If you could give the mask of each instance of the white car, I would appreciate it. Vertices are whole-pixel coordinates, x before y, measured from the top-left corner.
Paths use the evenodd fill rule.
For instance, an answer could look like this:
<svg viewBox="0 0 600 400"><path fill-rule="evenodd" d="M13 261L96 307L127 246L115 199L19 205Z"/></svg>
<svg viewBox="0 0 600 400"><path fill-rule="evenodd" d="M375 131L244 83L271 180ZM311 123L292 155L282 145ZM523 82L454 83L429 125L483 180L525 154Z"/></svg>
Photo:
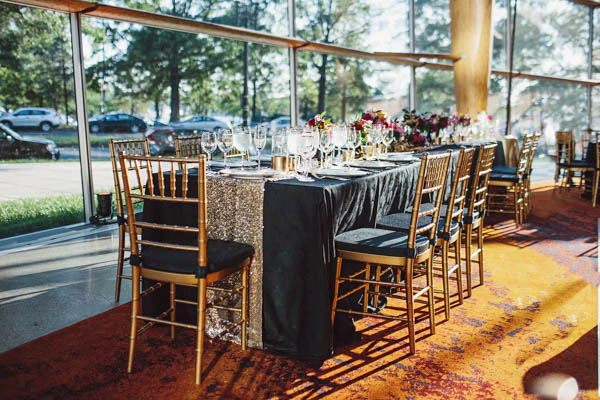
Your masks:
<svg viewBox="0 0 600 400"><path fill-rule="evenodd" d="M173 122L169 124L174 130L179 132L184 131L204 130L213 131L220 128L227 129L231 129L231 124L218 119L213 117L205 116L194 116L186 120L177 122Z"/></svg>
<svg viewBox="0 0 600 400"><path fill-rule="evenodd" d="M15 127L39 127L44 132L48 132L62 124L62 118L55 110L47 108L20 108L14 112L0 117L0 122L10 128Z"/></svg>
<svg viewBox="0 0 600 400"><path fill-rule="evenodd" d="M288 127L291 126L291 120L289 116L283 116L274 119L269 123L270 125L270 134L274 133L275 132L280 128ZM298 125L301 126L305 125L305 121L301 119L298 120Z"/></svg>

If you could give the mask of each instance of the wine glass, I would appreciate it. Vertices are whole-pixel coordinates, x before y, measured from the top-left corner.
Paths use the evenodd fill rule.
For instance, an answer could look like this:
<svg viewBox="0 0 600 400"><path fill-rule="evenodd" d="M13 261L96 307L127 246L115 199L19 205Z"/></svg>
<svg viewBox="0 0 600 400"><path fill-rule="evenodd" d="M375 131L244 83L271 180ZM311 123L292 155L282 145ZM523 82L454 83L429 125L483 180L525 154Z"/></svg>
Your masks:
<svg viewBox="0 0 600 400"><path fill-rule="evenodd" d="M202 149L207 155L209 160L213 159L212 158L212 153L216 150L217 146L217 137L215 132L203 132L201 138L201 145ZM208 171L211 172L210 166L210 162Z"/></svg>
<svg viewBox="0 0 600 400"><path fill-rule="evenodd" d="M217 136L219 150L223 153L224 167L226 170L227 166L226 164L227 160L227 153L232 149L233 145L233 137L231 129L219 129L219 132Z"/></svg>
<svg viewBox="0 0 600 400"><path fill-rule="evenodd" d="M333 150L334 146L332 139L331 130L327 129L320 133L320 138L319 147L323 155L323 160L320 166L324 167L328 165L327 161L328 159L328 154Z"/></svg>
<svg viewBox="0 0 600 400"><path fill-rule="evenodd" d="M261 153L264 148L266 144L267 134L267 130L266 126L258 126L255 130L253 136L253 142L254 146L258 152L258 171L261 167Z"/></svg>
<svg viewBox="0 0 600 400"><path fill-rule="evenodd" d="M332 137L334 146L338 148L338 155L341 154L341 148L346 144L347 140L346 127L342 126L334 126L332 129Z"/></svg>
<svg viewBox="0 0 600 400"><path fill-rule="evenodd" d="M382 142L382 127L379 125L375 125L372 129L371 133L372 137L371 139L374 147L373 156L377 159L379 158L380 150L380 145Z"/></svg>
<svg viewBox="0 0 600 400"><path fill-rule="evenodd" d="M244 155L249 149L251 144L251 137L249 129L241 127L234 129L233 134L233 146ZM244 170L244 158L242 157L241 169Z"/></svg>
<svg viewBox="0 0 600 400"><path fill-rule="evenodd" d="M309 162L316 153L317 149L315 135L315 133L311 131L304 131L299 137L298 149L302 160L302 174L300 180L303 181L313 181L308 176Z"/></svg>
<svg viewBox="0 0 600 400"><path fill-rule="evenodd" d="M382 134L382 139L383 143L385 146L385 154L387 157L388 151L388 147L390 146L394 139L394 130L390 128L386 128L388 129L383 129Z"/></svg>

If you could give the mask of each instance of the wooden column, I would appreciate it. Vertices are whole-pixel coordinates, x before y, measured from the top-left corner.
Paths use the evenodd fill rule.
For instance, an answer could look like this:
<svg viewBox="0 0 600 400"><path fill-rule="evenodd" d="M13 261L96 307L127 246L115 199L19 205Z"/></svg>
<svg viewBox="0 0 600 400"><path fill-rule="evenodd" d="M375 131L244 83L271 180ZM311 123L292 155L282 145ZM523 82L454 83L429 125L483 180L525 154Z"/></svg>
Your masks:
<svg viewBox="0 0 600 400"><path fill-rule="evenodd" d="M452 55L462 55L464 58L454 63L454 78L457 112L469 114L473 118L481 111L487 111L487 102L489 81L491 65L491 42L492 0L450 0Z"/></svg>

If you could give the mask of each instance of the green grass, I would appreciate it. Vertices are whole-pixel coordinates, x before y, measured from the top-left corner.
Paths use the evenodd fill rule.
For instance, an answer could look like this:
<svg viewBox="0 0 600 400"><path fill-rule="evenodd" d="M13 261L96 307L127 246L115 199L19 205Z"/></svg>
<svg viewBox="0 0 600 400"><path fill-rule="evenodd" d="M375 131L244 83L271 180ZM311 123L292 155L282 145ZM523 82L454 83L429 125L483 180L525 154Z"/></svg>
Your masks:
<svg viewBox="0 0 600 400"><path fill-rule="evenodd" d="M58 147L74 147L78 146L78 138L77 134L45 134L43 135L34 136L37 138L41 138L51 140L55 142ZM130 139L139 139L141 135L100 135L90 134L90 147L108 147L109 140L112 138L121 140Z"/></svg>
<svg viewBox="0 0 600 400"><path fill-rule="evenodd" d="M34 198L14 200L0 202L0 238L76 223L83 222L84 216L82 194L71 194L38 198Z"/></svg>

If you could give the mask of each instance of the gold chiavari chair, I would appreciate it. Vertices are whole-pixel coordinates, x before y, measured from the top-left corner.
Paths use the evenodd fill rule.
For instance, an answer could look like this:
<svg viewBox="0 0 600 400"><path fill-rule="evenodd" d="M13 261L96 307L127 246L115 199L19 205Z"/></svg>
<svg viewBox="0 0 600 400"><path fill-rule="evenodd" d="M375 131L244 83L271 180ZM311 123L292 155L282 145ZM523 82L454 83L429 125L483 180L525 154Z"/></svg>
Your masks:
<svg viewBox="0 0 600 400"><path fill-rule="evenodd" d="M129 156L121 154L122 171L128 163L132 163L136 172L134 178L141 190L138 194L132 192L129 176L124 173L123 177L129 221L129 229L131 245L133 280L131 329L128 372L132 371L134 351L137 335L156 323L171 325L171 337L174 337L175 326L193 329L197 332L196 345L196 366L195 383L199 384L201 379L206 310L210 308L220 308L240 313L240 320L223 331L222 335L241 325L241 349L246 350L248 299L248 272L255 250L246 244L207 238L206 156L202 155L195 159L140 156ZM197 226L186 226L162 222L136 221L133 217L133 204L135 200L158 202L170 207L191 207L197 210ZM168 309L154 319L140 314L140 298L166 283L170 286L170 304ZM177 302L196 305L197 324L175 322L175 310ZM223 299L241 294L241 307L224 307L213 303L207 304L207 290L214 290L224 294ZM175 285L194 287L197 291L197 302L175 299ZM215 282L220 281L236 273L242 273L241 286L233 289L207 286ZM190 197L189 192L193 193L189 171L197 166L197 197ZM140 276L159 283L140 294ZM138 239L135 228L142 228L149 231L147 238ZM139 320L147 322L138 331L137 324ZM162 171L165 163L170 164L168 171ZM142 166L146 167L146 175L142 174Z"/></svg>
<svg viewBox="0 0 600 400"><path fill-rule="evenodd" d="M126 155L150 155L149 145L146 139L124 140L118 140L110 139L109 144L116 198L117 214L117 219L119 227L119 237L118 241L119 245L115 293L115 301L118 302L120 298L120 292L122 279L131 279L131 275L123 275L123 265L126 260L125 252L130 252L130 248L125 246L125 237L128 230L128 220L126 216L126 209L123 186L121 182L121 165L118 159L118 154L123 153ZM136 220L142 220L142 212L135 213ZM128 165L126 171L132 171L131 165Z"/></svg>
<svg viewBox="0 0 600 400"><path fill-rule="evenodd" d="M408 322L410 353L415 354L415 315L414 304L422 295L427 294L428 313L431 334L435 334L435 311L433 287L432 262L438 223L439 212L447 177L450 154L430 155L423 153L416 187L410 226L408 233L376 228L362 228L342 233L335 237L337 261L334 296L331 314L333 326L336 312L367 316L372 316L394 320L402 320ZM374 304L377 305L377 298L381 295L397 298L406 298L407 317L373 312L369 312L368 304L369 295L375 296ZM343 299L363 289L363 311L338 308L338 302ZM343 260L365 263L365 268L359 271L343 275ZM415 273L426 276L426 285L422 287L413 286ZM360 285L342 294L340 292L340 284L347 282ZM380 287L395 289L399 291L404 290L405 296L395 294L380 292ZM381 275L391 273L396 277L396 282L381 281ZM434 199L431 206L422 211L423 198L427 200ZM376 265L374 280L371 275L372 264ZM404 283L400 282L402 272L406 273ZM422 218L427 218L427 223L419 223ZM369 289L374 285L374 291ZM382 273L382 266L386 267Z"/></svg>
<svg viewBox="0 0 600 400"><path fill-rule="evenodd" d="M593 164L588 167L584 172L586 180L585 184L586 190L590 191L592 196L592 206L595 207L597 200L599 186L600 176L600 131L592 131L593 145L594 145L593 150L595 150L595 157L588 157L594 159ZM589 177L592 177L591 182Z"/></svg>
<svg viewBox="0 0 600 400"><path fill-rule="evenodd" d="M479 267L480 285L484 285L484 280L483 271L484 267L483 250L483 223L486 211L489 177L491 173L495 155L497 144L488 144L479 148L479 153L476 160L475 167L475 171L471 179L467 199L467 209L463 218L463 233L465 236L465 250L467 285L467 293L469 298L472 293L472 262L477 263ZM473 252L473 235L476 235L476 243L477 249Z"/></svg>
<svg viewBox="0 0 600 400"><path fill-rule="evenodd" d="M193 158L197 157L202 154L201 141L201 135L197 135L193 136L175 136L175 141L176 157L182 157ZM231 158L248 158L247 154L245 154L234 148L232 148L225 157L228 159Z"/></svg>
<svg viewBox="0 0 600 400"><path fill-rule="evenodd" d="M459 304L463 304L462 276L460 251L461 243L460 227L465 209L466 196L475 150L474 148L467 149L461 147L455 171L452 179L450 195L447 202L440 207L436 248L441 250L441 270L435 272L440 272L443 284L444 308L446 320L450 319L450 299L449 280L452 274L456 274L457 291L459 300ZM411 217L411 213L400 213L389 215L377 220L376 228L403 231L408 231ZM454 265L449 266L449 253L452 245L454 249ZM420 219L423 223L428 222L424 219Z"/></svg>
<svg viewBox="0 0 600 400"><path fill-rule="evenodd" d="M531 183L532 165L534 160L535 154L539 140L541 136L541 132L535 132L532 139L526 171L524 178L524 219L526 219L530 213L532 209L531 192Z"/></svg>
<svg viewBox="0 0 600 400"><path fill-rule="evenodd" d="M527 169L529 165L530 159L531 146L533 141L533 135L527 135L523 140L516 168L512 167L505 168L501 167L493 168L489 178L488 207L490 213L508 213L514 215L515 223L518 225L522 224L524 219L524 200Z"/></svg>

